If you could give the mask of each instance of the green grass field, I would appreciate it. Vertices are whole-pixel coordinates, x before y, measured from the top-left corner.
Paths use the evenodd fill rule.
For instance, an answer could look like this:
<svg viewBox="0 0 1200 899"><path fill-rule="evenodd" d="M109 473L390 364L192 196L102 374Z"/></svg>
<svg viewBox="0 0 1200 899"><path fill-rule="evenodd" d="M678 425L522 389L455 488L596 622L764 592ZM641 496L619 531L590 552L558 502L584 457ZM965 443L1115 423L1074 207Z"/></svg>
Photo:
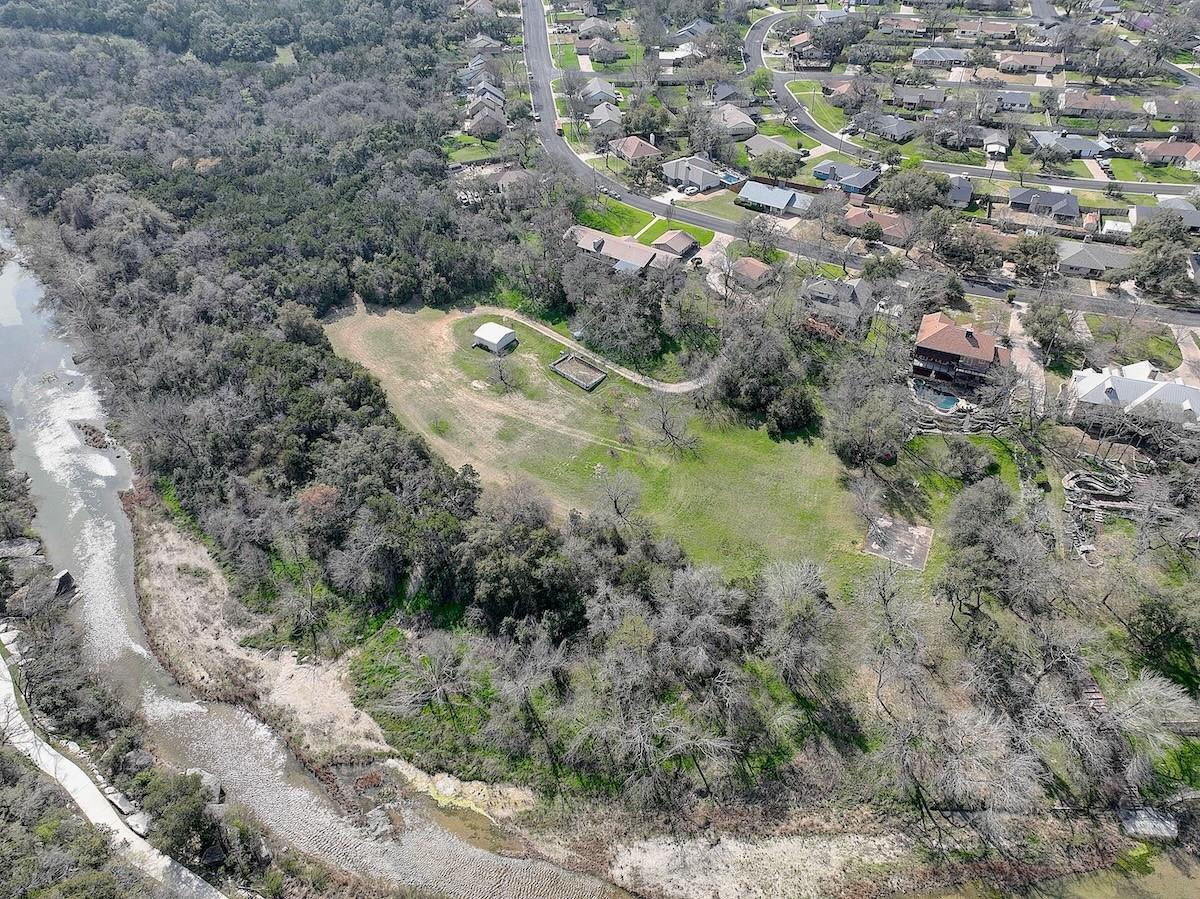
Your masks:
<svg viewBox="0 0 1200 899"><path fill-rule="evenodd" d="M669 230L681 230L695 238L701 247L706 246L711 242L715 235L714 231L697 226L675 221L669 222L665 219L659 219L644 231L638 238L639 242L646 245L651 244Z"/></svg>
<svg viewBox="0 0 1200 899"><path fill-rule="evenodd" d="M1084 318L1098 345L1107 349L1118 364L1129 364L1147 359L1163 371L1172 371L1182 363L1182 353L1172 331L1165 325L1140 321L1127 325L1123 320L1094 313L1086 313Z"/></svg>
<svg viewBox="0 0 1200 899"><path fill-rule="evenodd" d="M778 120L762 121L758 127L758 133L765 135L775 137L793 148L800 148L813 149L821 145L818 141L801 132L788 123Z"/></svg>
<svg viewBox="0 0 1200 899"><path fill-rule="evenodd" d="M1186 184L1196 183L1197 179L1195 173L1173 166L1153 166L1134 159L1114 158L1110 161L1114 177L1118 180L1128 182L1143 182Z"/></svg>
<svg viewBox="0 0 1200 899"><path fill-rule="evenodd" d="M554 63L556 67L562 70L566 70L570 69L579 70L579 59L573 43L574 42L551 44L551 52Z"/></svg>
<svg viewBox="0 0 1200 899"><path fill-rule="evenodd" d="M579 217L580 224L616 235L625 236L634 235L650 224L653 218L651 213L636 209L620 201L607 197L601 197L597 204L590 205Z"/></svg>
<svg viewBox="0 0 1200 899"><path fill-rule="evenodd" d="M846 126L847 118L843 110L829 103L822 93L819 83L811 80L788 81L787 88L799 102L803 104L813 118L823 129L836 133Z"/></svg>
<svg viewBox="0 0 1200 899"><path fill-rule="evenodd" d="M468 135L460 135L448 140L447 147L449 158L454 162L469 162L489 158L496 153L496 142L484 141Z"/></svg>

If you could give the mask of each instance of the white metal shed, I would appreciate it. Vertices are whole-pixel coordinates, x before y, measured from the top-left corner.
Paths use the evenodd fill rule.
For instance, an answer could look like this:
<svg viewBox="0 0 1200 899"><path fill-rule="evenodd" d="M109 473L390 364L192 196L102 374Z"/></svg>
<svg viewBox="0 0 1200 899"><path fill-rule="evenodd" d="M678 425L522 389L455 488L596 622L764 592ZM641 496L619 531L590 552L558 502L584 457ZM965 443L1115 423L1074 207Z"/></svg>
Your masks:
<svg viewBox="0 0 1200 899"><path fill-rule="evenodd" d="M486 322L474 332L474 347L482 347L495 354L500 354L517 342L517 337L515 331L495 322Z"/></svg>

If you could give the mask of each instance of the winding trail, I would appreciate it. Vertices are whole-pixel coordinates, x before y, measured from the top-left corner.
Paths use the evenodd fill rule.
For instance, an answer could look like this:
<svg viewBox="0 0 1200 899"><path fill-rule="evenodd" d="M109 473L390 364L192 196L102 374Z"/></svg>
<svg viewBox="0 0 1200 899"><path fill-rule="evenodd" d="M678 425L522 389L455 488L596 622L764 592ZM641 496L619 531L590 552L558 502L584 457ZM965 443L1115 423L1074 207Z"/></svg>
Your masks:
<svg viewBox="0 0 1200 899"><path fill-rule="evenodd" d="M6 661L0 658L0 735L65 790L91 824L110 832L113 843L123 857L150 878L171 890L171 895L185 899L224 899L224 895L182 865L160 852L131 830L85 771L38 735L25 715L18 700L11 670Z"/></svg>

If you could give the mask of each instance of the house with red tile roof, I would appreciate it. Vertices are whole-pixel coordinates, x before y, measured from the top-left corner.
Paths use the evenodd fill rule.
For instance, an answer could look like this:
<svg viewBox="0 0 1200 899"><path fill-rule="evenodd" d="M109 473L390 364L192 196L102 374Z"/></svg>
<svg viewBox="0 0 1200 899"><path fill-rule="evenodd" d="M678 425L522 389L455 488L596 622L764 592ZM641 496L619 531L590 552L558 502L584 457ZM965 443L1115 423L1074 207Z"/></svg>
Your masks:
<svg viewBox="0 0 1200 899"><path fill-rule="evenodd" d="M998 367L1008 366L1011 362L1011 350L1000 345L995 335L976 330L971 325L961 326L943 312L925 315L921 321L914 349L913 371L916 376L968 386L975 384Z"/></svg>

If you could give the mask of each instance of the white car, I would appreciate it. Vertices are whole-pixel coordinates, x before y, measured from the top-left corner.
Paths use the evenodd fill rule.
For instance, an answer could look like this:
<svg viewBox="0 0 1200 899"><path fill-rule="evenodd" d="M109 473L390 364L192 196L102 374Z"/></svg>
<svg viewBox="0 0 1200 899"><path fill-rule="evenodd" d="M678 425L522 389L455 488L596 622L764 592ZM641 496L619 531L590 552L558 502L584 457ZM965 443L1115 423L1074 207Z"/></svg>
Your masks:
<svg viewBox="0 0 1200 899"><path fill-rule="evenodd" d="M685 188L683 192L686 196L692 196L698 193L699 191L697 187L692 185Z"/></svg>

